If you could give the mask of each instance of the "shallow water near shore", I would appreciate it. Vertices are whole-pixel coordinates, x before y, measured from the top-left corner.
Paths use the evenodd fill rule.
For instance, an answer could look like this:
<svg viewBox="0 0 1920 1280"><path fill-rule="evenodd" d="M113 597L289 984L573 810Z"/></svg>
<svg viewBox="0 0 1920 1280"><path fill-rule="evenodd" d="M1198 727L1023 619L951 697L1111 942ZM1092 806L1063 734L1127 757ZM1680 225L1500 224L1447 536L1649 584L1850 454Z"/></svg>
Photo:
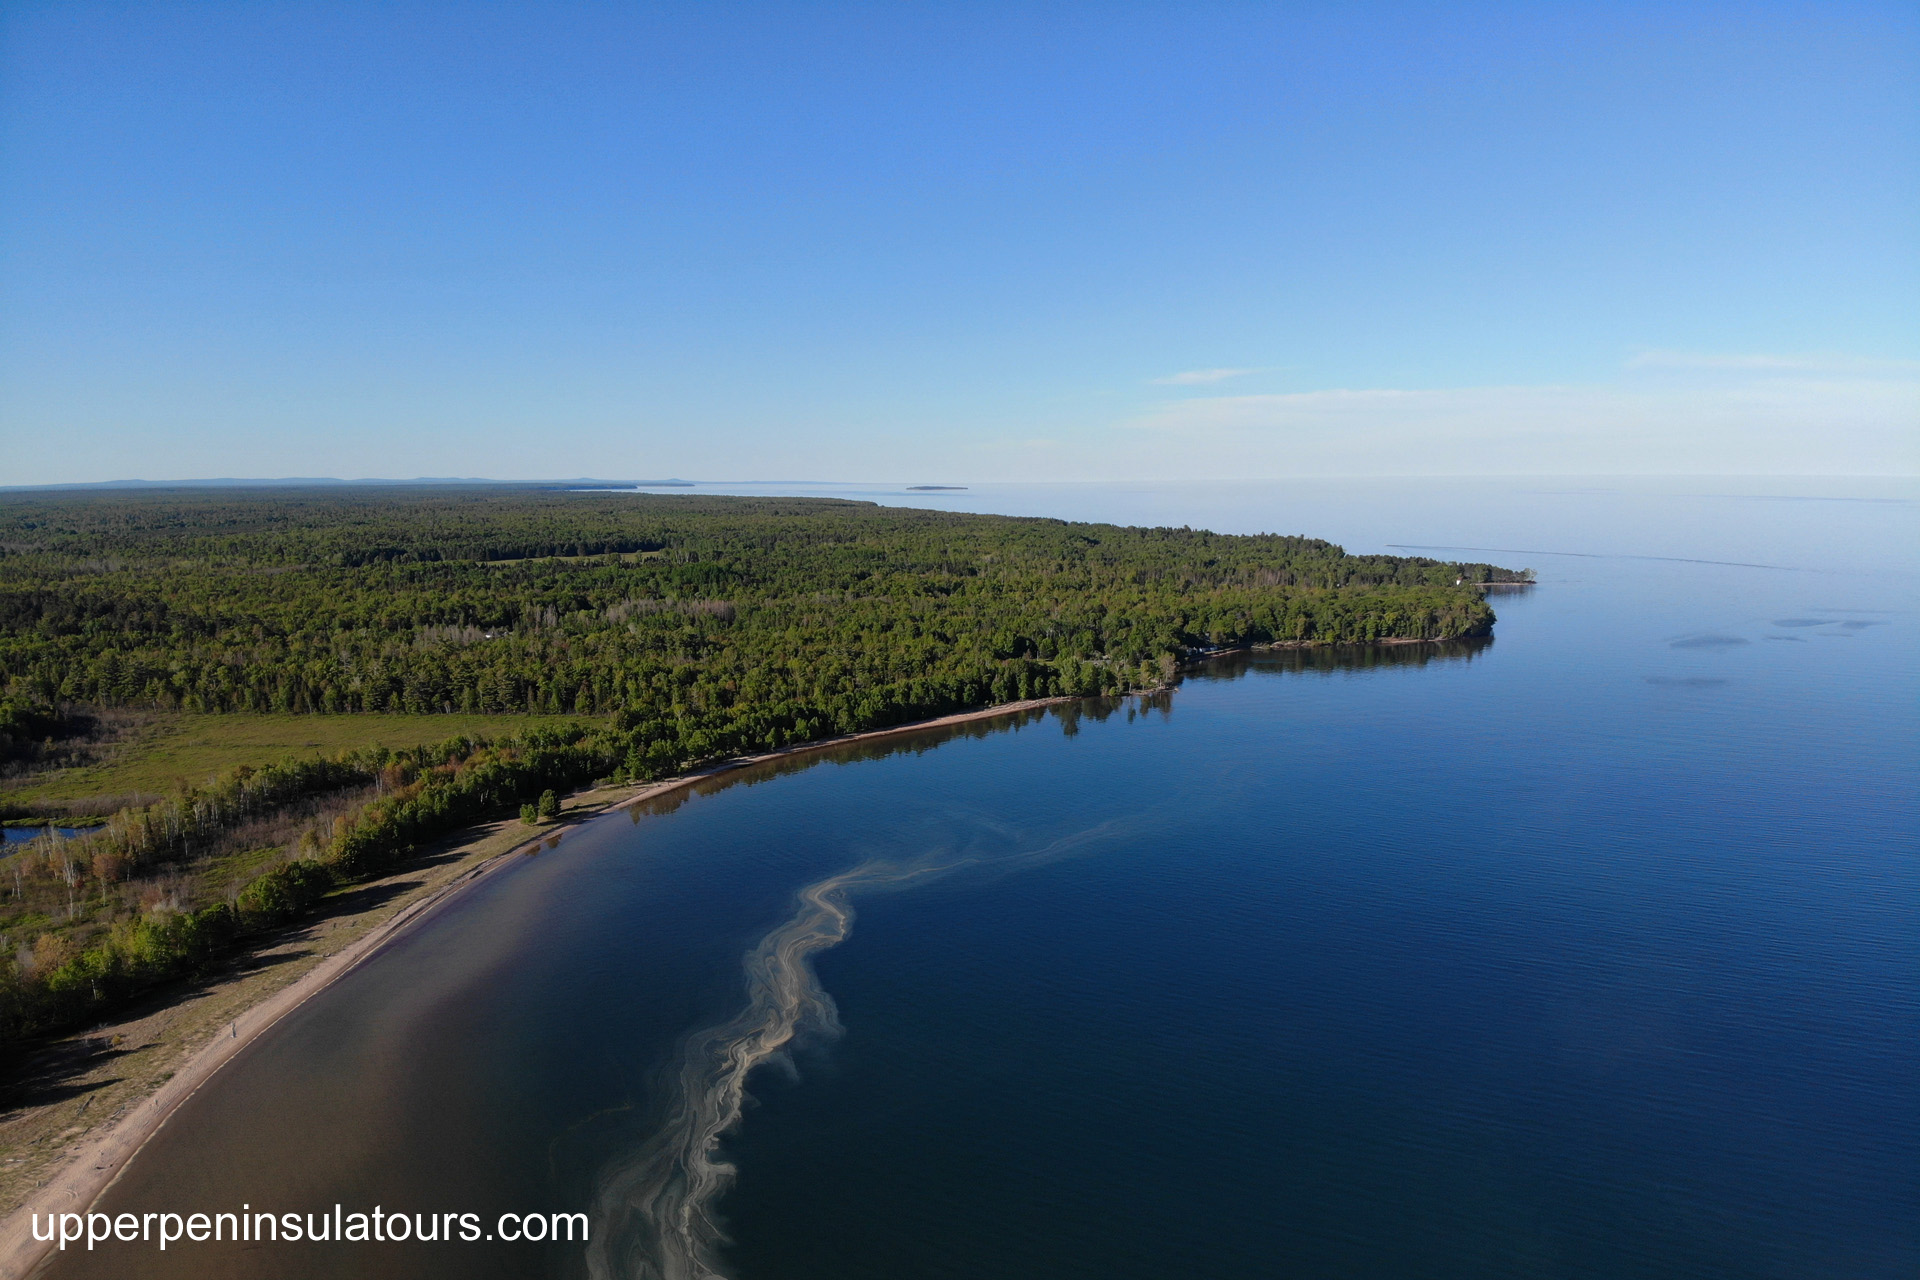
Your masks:
<svg viewBox="0 0 1920 1280"><path fill-rule="evenodd" d="M1893 483L1424 481L1165 488L1070 486L851 495L921 505L1323 535L1364 551L1418 547L1538 570L1538 588L1499 594L1491 643L1228 655L1193 670L1172 694L1069 705L770 763L579 829L477 886L290 1016L192 1098L104 1198L107 1211L466 1212L592 1211L594 1248L499 1243L129 1246L61 1258L54 1276L729 1276L744 1280L946 1277L1896 1277L1920 1272L1920 866L1917 856L1919 493Z"/></svg>

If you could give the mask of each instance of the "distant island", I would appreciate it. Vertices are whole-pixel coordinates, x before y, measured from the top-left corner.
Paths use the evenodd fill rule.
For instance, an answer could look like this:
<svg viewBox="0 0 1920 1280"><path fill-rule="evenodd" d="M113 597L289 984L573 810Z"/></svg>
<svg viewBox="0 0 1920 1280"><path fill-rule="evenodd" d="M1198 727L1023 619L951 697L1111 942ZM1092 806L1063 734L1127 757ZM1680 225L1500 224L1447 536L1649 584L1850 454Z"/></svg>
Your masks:
<svg viewBox="0 0 1920 1280"><path fill-rule="evenodd" d="M384 872L422 843L502 815L544 822L577 786L657 780L735 757L1004 704L1164 688L1188 658L1243 646L1440 641L1487 635L1495 621L1482 584L1527 581L1524 571L1410 556L1352 555L1325 541L894 508L850 500L563 491L549 486L418 485L12 491L0 503L0 820L101 822L86 834L44 836L13 856L0 910L0 1041L80 1024L297 916L335 889ZM200 743L191 766L156 747L190 718Z"/></svg>
<svg viewBox="0 0 1920 1280"><path fill-rule="evenodd" d="M908 486L909 491L965 491L968 486L954 485L923 485Z"/></svg>

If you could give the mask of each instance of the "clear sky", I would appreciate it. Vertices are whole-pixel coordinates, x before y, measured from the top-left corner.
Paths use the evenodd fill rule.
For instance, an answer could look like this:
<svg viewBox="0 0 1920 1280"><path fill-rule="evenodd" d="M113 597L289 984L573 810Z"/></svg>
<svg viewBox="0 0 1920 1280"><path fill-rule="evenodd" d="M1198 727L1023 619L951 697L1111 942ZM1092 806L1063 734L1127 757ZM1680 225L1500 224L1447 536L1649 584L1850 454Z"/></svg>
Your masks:
<svg viewBox="0 0 1920 1280"><path fill-rule="evenodd" d="M0 5L0 484L219 476L464 476L944 481L1383 474L1680 472L1909 474L1920 471L1920 5L1890 4L995 4L141 3Z"/></svg>

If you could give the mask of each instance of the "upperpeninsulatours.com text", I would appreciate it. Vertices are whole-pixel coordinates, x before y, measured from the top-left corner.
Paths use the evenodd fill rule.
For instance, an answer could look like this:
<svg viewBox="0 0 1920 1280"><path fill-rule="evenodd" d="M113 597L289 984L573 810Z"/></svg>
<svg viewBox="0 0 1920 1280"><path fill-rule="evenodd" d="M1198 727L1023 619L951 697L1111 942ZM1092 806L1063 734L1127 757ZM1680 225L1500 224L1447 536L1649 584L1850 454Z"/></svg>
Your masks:
<svg viewBox="0 0 1920 1280"><path fill-rule="evenodd" d="M508 1242L587 1241L589 1223L585 1213L505 1213L486 1225L477 1213L394 1213L377 1206L370 1212L345 1212L337 1203L330 1213L264 1213L244 1204L239 1212L177 1214L172 1212L52 1214L34 1214L30 1225L35 1240L57 1244L60 1250L84 1242L88 1250L107 1242L156 1244L162 1250L177 1242L297 1243L302 1242Z"/></svg>

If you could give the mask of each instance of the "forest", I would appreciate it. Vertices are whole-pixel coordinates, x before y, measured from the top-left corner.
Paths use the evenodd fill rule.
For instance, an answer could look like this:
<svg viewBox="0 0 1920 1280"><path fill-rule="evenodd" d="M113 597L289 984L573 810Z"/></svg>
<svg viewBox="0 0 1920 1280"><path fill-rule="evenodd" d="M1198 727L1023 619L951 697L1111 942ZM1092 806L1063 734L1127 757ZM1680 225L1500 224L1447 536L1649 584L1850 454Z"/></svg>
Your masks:
<svg viewBox="0 0 1920 1280"><path fill-rule="evenodd" d="M1327 541L912 510L845 501L444 486L434 488L17 492L0 496L0 764L15 774L58 764L67 727L112 708L331 716L383 713L523 712L576 716L579 723L500 742L460 738L406 752L364 751L241 771L126 806L91 835L36 841L11 857L0 898L0 1031L14 1037L74 1025L161 981L212 963L246 933L276 927L337 885L379 872L424 840L589 782L651 779L717 760L1019 699L1116 694L1165 686L1185 659L1218 649L1455 640L1489 634L1494 618L1482 585L1526 581L1527 572L1423 558L1351 555Z"/></svg>

